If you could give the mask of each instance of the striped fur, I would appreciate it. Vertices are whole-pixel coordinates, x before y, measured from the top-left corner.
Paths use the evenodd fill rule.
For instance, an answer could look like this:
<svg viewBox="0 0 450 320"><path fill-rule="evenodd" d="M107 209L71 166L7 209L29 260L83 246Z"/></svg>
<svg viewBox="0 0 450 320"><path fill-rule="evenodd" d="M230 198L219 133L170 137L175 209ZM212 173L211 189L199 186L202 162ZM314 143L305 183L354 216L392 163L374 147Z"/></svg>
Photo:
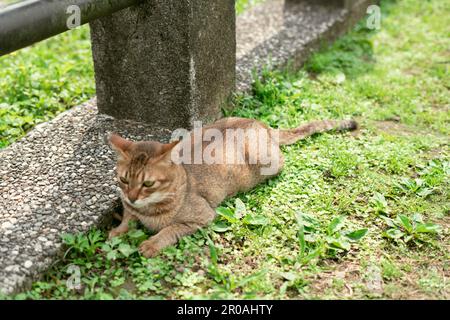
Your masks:
<svg viewBox="0 0 450 320"><path fill-rule="evenodd" d="M312 135L317 133L321 133L329 131L340 131L355 130L358 126L356 121L352 120L343 120L339 121L333 120L317 120L319 121L314 121L293 129L281 130L277 130L279 134L279 143L282 145L288 145L293 144L300 140L304 139Z"/></svg>
<svg viewBox="0 0 450 320"><path fill-rule="evenodd" d="M219 163L215 164L199 163L177 163L171 156L172 152L179 153L183 147L189 146L192 153L196 148L204 151L209 146L210 140L201 139L197 141L193 138L196 133L190 132L189 138L167 144L151 141L132 142L116 135L110 135L110 143L118 153L117 172L117 180L120 188L124 210L122 222L119 226L110 231L109 237L118 236L128 231L128 223L132 220L138 220L148 228L158 233L141 244L140 251L145 257L151 257L167 246L175 244L181 237L192 233L211 222L215 215L215 209L226 198L240 192L244 192L282 171L284 159L278 144L292 144L313 134L332 130L341 131L357 129L357 123L352 120L335 121L331 120L314 121L293 129L273 129L258 120L231 117L222 119L203 128L203 132L208 129L213 129L226 137L232 129L247 130L260 130L268 135L267 141L261 143L248 139L244 140L243 149L230 148L236 157L246 160L239 164ZM267 155L270 163L265 162L265 156L254 148L257 144L265 146L267 142L270 151ZM224 139L219 153L225 154L233 140ZM266 174L261 171L268 165L274 170ZM252 157L257 161L251 162Z"/></svg>

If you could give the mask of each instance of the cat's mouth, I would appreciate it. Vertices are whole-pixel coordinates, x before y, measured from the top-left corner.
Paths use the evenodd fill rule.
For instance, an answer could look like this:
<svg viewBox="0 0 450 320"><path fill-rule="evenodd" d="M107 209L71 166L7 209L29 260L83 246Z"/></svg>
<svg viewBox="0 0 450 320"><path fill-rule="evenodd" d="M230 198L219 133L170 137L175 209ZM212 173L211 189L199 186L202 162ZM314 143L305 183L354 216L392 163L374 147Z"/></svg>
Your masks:
<svg viewBox="0 0 450 320"><path fill-rule="evenodd" d="M137 209L143 208L160 203L168 198L173 195L173 193L161 192L156 191L147 197L147 198L135 200L134 202L131 202L125 194L121 190L121 196L122 200L126 202L129 205Z"/></svg>

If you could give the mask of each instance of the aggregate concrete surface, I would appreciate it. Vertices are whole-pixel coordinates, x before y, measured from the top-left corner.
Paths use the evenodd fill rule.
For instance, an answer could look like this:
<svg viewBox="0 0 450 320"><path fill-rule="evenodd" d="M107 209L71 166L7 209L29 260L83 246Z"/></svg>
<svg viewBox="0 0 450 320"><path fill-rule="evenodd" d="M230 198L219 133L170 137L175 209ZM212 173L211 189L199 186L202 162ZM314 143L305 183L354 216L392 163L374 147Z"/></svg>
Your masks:
<svg viewBox="0 0 450 320"><path fill-rule="evenodd" d="M95 99L61 114L50 122L41 124L19 141L0 152L0 288L3 294L8 294L26 288L35 277L49 266L62 247L60 235L67 232L74 233L88 230L90 227L104 223L112 217L111 213L119 207L119 197L114 174L115 156L107 141L108 133L115 132L134 140L166 140L171 137L169 131L160 130L155 132L155 128L126 121L118 121L111 117L97 114Z"/></svg>

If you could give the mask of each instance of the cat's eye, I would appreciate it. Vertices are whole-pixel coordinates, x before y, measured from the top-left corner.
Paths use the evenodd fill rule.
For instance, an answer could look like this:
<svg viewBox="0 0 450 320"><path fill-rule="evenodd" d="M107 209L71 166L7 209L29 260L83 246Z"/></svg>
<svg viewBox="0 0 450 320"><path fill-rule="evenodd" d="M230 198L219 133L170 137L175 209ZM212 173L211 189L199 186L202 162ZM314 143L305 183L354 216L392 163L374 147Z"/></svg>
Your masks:
<svg viewBox="0 0 450 320"><path fill-rule="evenodd" d="M124 177L120 177L120 181L124 184L128 184L130 182Z"/></svg>
<svg viewBox="0 0 450 320"><path fill-rule="evenodd" d="M148 187L149 187L153 186L155 182L153 181L144 181L143 184L143 186Z"/></svg>

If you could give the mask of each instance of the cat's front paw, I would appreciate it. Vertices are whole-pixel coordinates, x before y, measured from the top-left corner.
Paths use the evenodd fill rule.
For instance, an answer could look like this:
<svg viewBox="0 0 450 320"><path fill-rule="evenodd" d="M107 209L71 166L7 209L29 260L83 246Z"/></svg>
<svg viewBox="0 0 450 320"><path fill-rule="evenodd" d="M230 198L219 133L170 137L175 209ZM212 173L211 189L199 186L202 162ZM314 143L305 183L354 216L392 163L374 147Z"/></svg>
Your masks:
<svg viewBox="0 0 450 320"><path fill-rule="evenodd" d="M113 229L109 232L108 236L108 240L110 240L115 237L119 236L127 232L127 231L124 230L118 227Z"/></svg>
<svg viewBox="0 0 450 320"><path fill-rule="evenodd" d="M139 251L144 257L149 258L156 256L158 254L159 250L156 246L154 242L150 239L143 242L141 244L139 248Z"/></svg>

